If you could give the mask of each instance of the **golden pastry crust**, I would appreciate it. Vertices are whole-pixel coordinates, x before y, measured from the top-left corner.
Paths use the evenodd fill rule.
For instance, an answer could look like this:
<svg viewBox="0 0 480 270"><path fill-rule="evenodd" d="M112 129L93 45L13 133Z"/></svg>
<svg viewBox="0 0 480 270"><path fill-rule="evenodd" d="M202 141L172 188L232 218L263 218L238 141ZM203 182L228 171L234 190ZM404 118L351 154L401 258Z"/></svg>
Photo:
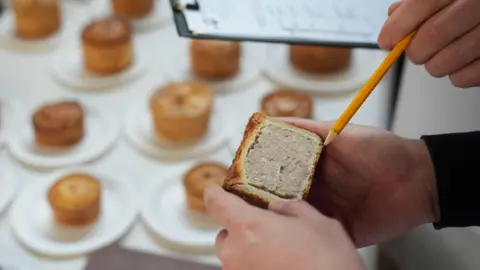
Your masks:
<svg viewBox="0 0 480 270"><path fill-rule="evenodd" d="M265 96L264 97L261 102L261 108L262 112L268 116L277 117L289 117L312 118L313 110L313 100L311 96L305 93L292 89L279 89Z"/></svg>
<svg viewBox="0 0 480 270"><path fill-rule="evenodd" d="M98 217L100 213L101 191L101 184L96 178L91 175L85 174L70 174L59 179L50 189L48 193L48 200L52 208L55 219L62 224L74 226L79 226L88 225L94 222Z"/></svg>
<svg viewBox="0 0 480 270"><path fill-rule="evenodd" d="M198 164L189 170L184 176L183 181L185 188L187 200L187 203L191 209L201 212L205 212L205 206L203 201L203 197L204 191L207 186L212 184L222 186L228 172L228 168L220 163L210 162L205 162Z"/></svg>
<svg viewBox="0 0 480 270"><path fill-rule="evenodd" d="M72 101L63 101L44 105L37 109L33 115L32 120L36 143L43 146L60 147L72 146L80 141L84 136L84 111L82 107L78 102Z"/></svg>
<svg viewBox="0 0 480 270"><path fill-rule="evenodd" d="M12 3L13 9L15 16L15 28L16 34L19 38L29 40L34 40L46 38L57 32L61 26L61 9L59 0L14 0Z"/></svg>
<svg viewBox="0 0 480 270"><path fill-rule="evenodd" d="M120 72L130 67L134 60L132 40L132 27L128 21L115 17L109 17L93 21L85 27L82 33L82 44L85 68L92 72L102 74L111 74Z"/></svg>
<svg viewBox="0 0 480 270"><path fill-rule="evenodd" d="M213 104L213 95L211 90L204 82L192 81L191 82L171 83L161 88L153 94L150 100L150 109L152 116L155 132L158 137L176 143L190 143L202 138L207 133Z"/></svg>
<svg viewBox="0 0 480 270"><path fill-rule="evenodd" d="M190 62L193 73L202 78L217 79L223 79L231 77L237 74L240 68L241 46L238 42L212 40L202 40L198 39L191 42L190 53Z"/></svg>
<svg viewBox="0 0 480 270"><path fill-rule="evenodd" d="M337 72L346 69L350 65L352 49L348 48L327 47L317 46L291 45L290 48L290 60L294 68L304 72L316 74Z"/></svg>
<svg viewBox="0 0 480 270"><path fill-rule="evenodd" d="M143 17L149 14L152 10L154 6L155 2L154 0L112 0L112 4L113 10L115 14L121 16L134 19Z"/></svg>

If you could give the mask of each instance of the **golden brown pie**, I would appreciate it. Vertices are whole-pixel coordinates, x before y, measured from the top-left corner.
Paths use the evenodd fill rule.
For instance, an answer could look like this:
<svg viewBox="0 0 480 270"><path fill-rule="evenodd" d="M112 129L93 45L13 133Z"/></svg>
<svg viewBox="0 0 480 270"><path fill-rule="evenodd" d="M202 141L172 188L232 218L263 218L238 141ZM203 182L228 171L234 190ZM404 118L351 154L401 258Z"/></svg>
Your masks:
<svg viewBox="0 0 480 270"><path fill-rule="evenodd" d="M278 117L289 117L312 118L313 110L313 100L311 96L305 93L298 90L290 89L280 89L268 94L262 99L261 104L261 109L267 116Z"/></svg>
<svg viewBox="0 0 480 270"><path fill-rule="evenodd" d="M240 68L241 46L239 42L211 40L202 40L198 39L192 41L190 49L190 54L191 68L194 74L199 77L211 79L223 79L231 77L237 74Z"/></svg>
<svg viewBox="0 0 480 270"><path fill-rule="evenodd" d="M59 0L13 0L12 4L15 17L15 30L18 37L23 39L30 40L42 39L50 36L58 31L61 26L61 9Z"/></svg>
<svg viewBox="0 0 480 270"><path fill-rule="evenodd" d="M150 106L155 132L158 137L176 143L188 143L200 139L207 133L213 104L213 95L211 89L205 83L196 81L171 83L161 88L154 93L150 100Z"/></svg>
<svg viewBox="0 0 480 270"><path fill-rule="evenodd" d="M115 17L110 17L99 19L92 22L84 28L82 35L82 43L85 68L92 72L102 74L111 74L120 72L130 67L134 60L132 40L132 29L130 23L126 20Z"/></svg>
<svg viewBox="0 0 480 270"><path fill-rule="evenodd" d="M147 15L151 12L154 7L155 1L153 0L112 0L112 6L115 14L123 17L135 19L143 17Z"/></svg>
<svg viewBox="0 0 480 270"><path fill-rule="evenodd" d="M94 176L87 174L70 174L59 179L50 189L48 193L48 200L53 211L54 218L60 223L65 225L78 226L88 225L94 222L100 214L101 203L101 184Z"/></svg>
<svg viewBox="0 0 480 270"><path fill-rule="evenodd" d="M62 147L71 146L79 142L84 136L84 111L82 107L78 102L72 101L63 101L61 102L47 104L42 106L36 110L32 118L34 133L36 142L38 145L54 147Z"/></svg>
<svg viewBox="0 0 480 270"><path fill-rule="evenodd" d="M327 47L320 46L292 45L290 45L290 61L294 68L304 72L316 74L337 72L348 68L350 64L352 50L349 48Z"/></svg>

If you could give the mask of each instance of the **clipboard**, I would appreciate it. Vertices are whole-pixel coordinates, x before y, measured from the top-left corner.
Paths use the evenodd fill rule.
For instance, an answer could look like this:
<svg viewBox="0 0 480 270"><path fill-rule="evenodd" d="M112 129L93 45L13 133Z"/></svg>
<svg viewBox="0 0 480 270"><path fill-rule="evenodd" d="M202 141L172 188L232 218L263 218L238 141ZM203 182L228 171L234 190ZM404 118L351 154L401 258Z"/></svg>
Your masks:
<svg viewBox="0 0 480 270"><path fill-rule="evenodd" d="M178 34L182 37L197 39L209 39L258 42L345 47L378 49L377 38L383 24L387 18L388 7L396 0L250 0L169 0L173 11L174 19Z"/></svg>

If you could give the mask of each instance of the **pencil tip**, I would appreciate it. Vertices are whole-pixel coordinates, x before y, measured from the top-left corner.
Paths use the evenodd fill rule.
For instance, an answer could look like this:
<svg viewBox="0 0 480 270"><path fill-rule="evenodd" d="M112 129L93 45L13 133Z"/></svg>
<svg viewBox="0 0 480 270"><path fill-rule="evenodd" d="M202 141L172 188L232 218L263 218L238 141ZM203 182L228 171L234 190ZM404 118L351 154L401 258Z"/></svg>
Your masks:
<svg viewBox="0 0 480 270"><path fill-rule="evenodd" d="M325 146L329 145L335 138L337 135L338 134L332 131L330 131L327 136L326 141L325 139L324 146Z"/></svg>

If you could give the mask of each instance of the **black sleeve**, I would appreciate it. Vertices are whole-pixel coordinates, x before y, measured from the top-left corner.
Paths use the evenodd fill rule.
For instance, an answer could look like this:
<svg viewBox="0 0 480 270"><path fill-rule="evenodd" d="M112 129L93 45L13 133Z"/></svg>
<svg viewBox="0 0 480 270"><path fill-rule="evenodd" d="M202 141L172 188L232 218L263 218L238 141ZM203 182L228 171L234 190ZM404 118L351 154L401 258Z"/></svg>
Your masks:
<svg viewBox="0 0 480 270"><path fill-rule="evenodd" d="M427 144L435 169L440 215L440 220L433 225L437 229L441 229L447 227L457 227L480 226L480 132L470 132L468 133L462 133L422 136L422 140Z"/></svg>

